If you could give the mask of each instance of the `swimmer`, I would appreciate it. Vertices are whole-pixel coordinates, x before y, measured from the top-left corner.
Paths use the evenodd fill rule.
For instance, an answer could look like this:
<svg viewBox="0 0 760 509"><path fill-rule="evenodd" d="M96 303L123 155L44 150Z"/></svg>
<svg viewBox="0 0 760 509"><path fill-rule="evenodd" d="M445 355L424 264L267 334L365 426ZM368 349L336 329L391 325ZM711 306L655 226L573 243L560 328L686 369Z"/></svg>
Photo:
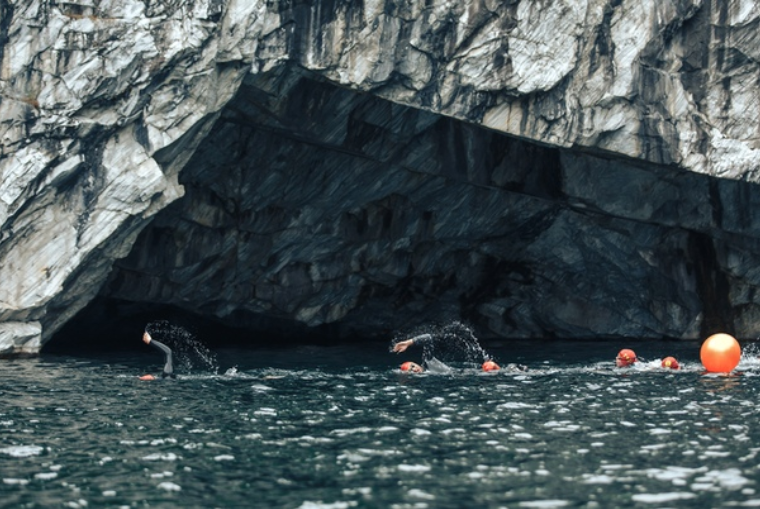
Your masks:
<svg viewBox="0 0 760 509"><path fill-rule="evenodd" d="M668 356L663 359L661 363L661 367L666 368L677 370L681 368L678 362L674 357L670 356Z"/></svg>
<svg viewBox="0 0 760 509"><path fill-rule="evenodd" d="M432 362L435 367L434 371L439 372L449 372L450 368L435 358L434 353L436 339L430 334L422 334L412 338L395 343L392 347L391 352L400 353L406 351L411 345L419 345L423 347L423 362L429 369ZM409 361L401 364L400 368L402 372L413 373L421 373L426 370L419 364Z"/></svg>
<svg viewBox="0 0 760 509"><path fill-rule="evenodd" d="M489 361L484 362L482 365L482 370L485 372L499 371L501 369L499 365L490 359Z"/></svg>
<svg viewBox="0 0 760 509"><path fill-rule="evenodd" d="M498 371L502 369L479 344L477 339L469 328L458 322L454 322L440 329L437 334L425 333L394 343L391 348L391 352L400 353L415 345L423 347L423 360L422 365L406 362L402 366L402 371L409 371L419 373L427 370L438 372L449 372L451 369L438 359L450 360L463 357L466 362L476 364L485 372ZM522 366L515 366L519 371L528 370Z"/></svg>
<svg viewBox="0 0 760 509"><path fill-rule="evenodd" d="M617 355L615 361L617 367L628 367L633 365L637 360L636 354L633 350L629 349L622 349Z"/></svg>
<svg viewBox="0 0 760 509"><path fill-rule="evenodd" d="M147 331L145 331L142 337L144 343L157 349L164 353L165 357L165 363L161 377L163 379L168 378L177 378L173 371L173 358L172 351L169 347L158 341L153 339ZM150 381L158 379L154 375L149 374L138 377L141 380Z"/></svg>
<svg viewBox="0 0 760 509"><path fill-rule="evenodd" d="M401 364L400 370L404 372L416 373L420 373L424 372L424 368L418 364L410 361L408 361Z"/></svg>

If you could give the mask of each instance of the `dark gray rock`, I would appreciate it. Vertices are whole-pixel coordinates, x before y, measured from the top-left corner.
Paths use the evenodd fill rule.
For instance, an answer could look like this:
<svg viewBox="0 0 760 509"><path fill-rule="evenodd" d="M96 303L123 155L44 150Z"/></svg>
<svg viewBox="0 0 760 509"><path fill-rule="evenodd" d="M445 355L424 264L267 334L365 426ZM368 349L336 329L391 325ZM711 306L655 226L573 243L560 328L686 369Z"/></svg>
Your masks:
<svg viewBox="0 0 760 509"><path fill-rule="evenodd" d="M333 336L382 336L429 321L463 319L475 325L480 335L506 337L698 337L715 330L756 337L757 184L760 156L759 11L754 1L523 0L458 2L193 0L189 2L116 0L80 3L0 3L0 353L33 352L96 297L145 307L168 304L230 324L262 331L324 331Z"/></svg>

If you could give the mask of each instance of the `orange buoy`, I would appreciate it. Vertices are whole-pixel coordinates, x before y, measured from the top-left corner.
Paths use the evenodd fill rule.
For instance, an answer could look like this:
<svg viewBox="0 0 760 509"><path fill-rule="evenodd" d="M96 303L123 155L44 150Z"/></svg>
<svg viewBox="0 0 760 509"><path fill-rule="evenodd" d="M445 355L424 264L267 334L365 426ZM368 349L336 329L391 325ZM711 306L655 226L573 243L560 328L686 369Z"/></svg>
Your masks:
<svg viewBox="0 0 760 509"><path fill-rule="evenodd" d="M498 364L491 360L484 362L482 366L482 370L487 372L500 370L500 368Z"/></svg>
<svg viewBox="0 0 760 509"><path fill-rule="evenodd" d="M616 367L624 367L629 366L635 363L638 360L634 351L630 349L623 349L617 354L616 361Z"/></svg>
<svg viewBox="0 0 760 509"><path fill-rule="evenodd" d="M664 368L675 369L679 369L680 367L679 363L678 362L674 357L670 356L663 358L661 365Z"/></svg>
<svg viewBox="0 0 760 509"><path fill-rule="evenodd" d="M718 333L707 338L702 345L700 352L700 358L706 370L710 372L726 373L730 372L738 365L741 355L741 348L738 342L733 336L723 333Z"/></svg>

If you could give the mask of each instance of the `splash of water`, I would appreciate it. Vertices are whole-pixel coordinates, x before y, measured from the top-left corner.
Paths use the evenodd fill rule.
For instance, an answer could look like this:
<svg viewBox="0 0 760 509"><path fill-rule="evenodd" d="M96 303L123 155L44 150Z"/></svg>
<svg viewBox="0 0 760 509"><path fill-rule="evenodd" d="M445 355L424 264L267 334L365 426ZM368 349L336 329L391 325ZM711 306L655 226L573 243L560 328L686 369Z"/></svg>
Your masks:
<svg viewBox="0 0 760 509"><path fill-rule="evenodd" d="M218 362L215 354L191 332L180 326L171 323L167 320L159 320L147 323L145 330L154 338L164 343L172 349L174 356L176 368L181 372L190 373L198 369L218 373Z"/></svg>
<svg viewBox="0 0 760 509"><path fill-rule="evenodd" d="M394 339L393 344L405 339L422 334L430 334L435 340L423 346L423 361L429 363L434 359L446 362L465 362L479 365L483 362L492 358L481 346L472 329L460 321L455 321L440 325L430 325Z"/></svg>

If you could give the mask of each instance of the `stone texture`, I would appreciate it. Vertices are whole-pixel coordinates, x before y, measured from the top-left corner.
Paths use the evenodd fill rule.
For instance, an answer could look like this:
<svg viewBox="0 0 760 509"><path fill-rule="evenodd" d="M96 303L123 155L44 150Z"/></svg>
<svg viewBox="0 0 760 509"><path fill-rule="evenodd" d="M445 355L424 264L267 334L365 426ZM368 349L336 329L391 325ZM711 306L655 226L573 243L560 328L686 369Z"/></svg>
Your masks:
<svg viewBox="0 0 760 509"><path fill-rule="evenodd" d="M379 335L434 319L468 319L485 335L566 337L628 335L694 337L716 326L754 338L757 309L755 199L760 151L760 11L752 0L706 1L560 0L556 1L310 2L219 0L141 2L124 0L64 3L0 1L0 324L39 323L42 344L96 296L175 305L237 325L266 329L277 323L334 326L337 334Z"/></svg>

